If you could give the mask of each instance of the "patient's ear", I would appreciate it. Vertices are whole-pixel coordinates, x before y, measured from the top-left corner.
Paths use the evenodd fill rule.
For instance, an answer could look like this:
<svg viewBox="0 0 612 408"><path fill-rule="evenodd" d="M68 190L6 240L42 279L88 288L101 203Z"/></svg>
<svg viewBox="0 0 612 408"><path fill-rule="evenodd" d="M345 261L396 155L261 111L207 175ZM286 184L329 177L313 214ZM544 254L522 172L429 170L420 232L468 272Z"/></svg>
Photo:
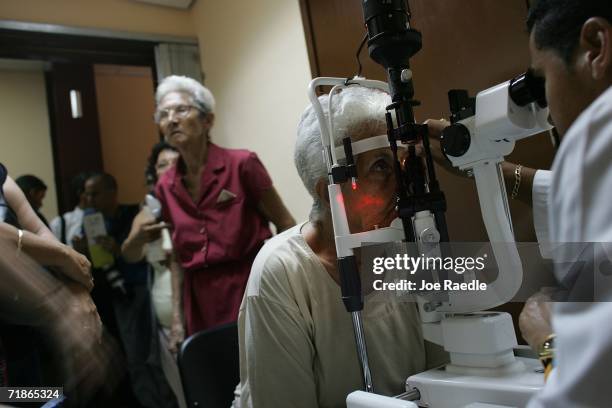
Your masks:
<svg viewBox="0 0 612 408"><path fill-rule="evenodd" d="M315 188L315 191L320 201L325 204L328 209L330 207L329 200L329 196L327 180L328 179L322 178L317 181Z"/></svg>

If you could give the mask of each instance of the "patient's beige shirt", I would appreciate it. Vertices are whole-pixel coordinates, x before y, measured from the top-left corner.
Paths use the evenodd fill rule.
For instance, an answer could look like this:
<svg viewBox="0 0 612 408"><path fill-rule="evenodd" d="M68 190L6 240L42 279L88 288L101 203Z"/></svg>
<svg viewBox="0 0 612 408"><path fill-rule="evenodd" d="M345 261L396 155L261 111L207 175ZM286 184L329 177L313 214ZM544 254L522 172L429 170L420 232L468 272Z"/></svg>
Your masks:
<svg viewBox="0 0 612 408"><path fill-rule="evenodd" d="M357 355L351 318L341 300L340 288L324 268L301 234L301 224L275 237L266 243L254 262L239 314L241 397L241 407L269 408L310 407L345 407L348 393L364 388ZM415 302L382 302L370 301L370 294L366 299L363 315L367 347L375 392L387 395L396 395L404 391L404 382L408 376L444 362L445 354L429 344L425 348ZM431 351L428 359L426 348Z"/></svg>

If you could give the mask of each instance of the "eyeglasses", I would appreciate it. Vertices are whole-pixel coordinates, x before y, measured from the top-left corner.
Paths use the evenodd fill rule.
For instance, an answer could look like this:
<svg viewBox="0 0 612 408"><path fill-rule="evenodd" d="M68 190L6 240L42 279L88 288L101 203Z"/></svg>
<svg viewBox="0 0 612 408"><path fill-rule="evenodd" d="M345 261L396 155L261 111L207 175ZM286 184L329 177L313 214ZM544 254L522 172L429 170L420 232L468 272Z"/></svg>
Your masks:
<svg viewBox="0 0 612 408"><path fill-rule="evenodd" d="M171 114L178 118L185 118L189 114L192 109L197 109L196 107L189 105L178 105L176 106L159 110L155 113L154 118L156 123L161 123L159 122L165 121L169 119Z"/></svg>

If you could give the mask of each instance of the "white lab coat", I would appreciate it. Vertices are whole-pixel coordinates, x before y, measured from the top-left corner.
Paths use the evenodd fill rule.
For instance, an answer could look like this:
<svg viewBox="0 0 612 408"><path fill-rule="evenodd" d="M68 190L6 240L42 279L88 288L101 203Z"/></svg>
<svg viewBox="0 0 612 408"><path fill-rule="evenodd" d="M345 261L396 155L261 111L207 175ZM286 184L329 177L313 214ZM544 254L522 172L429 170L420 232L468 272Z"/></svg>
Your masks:
<svg viewBox="0 0 612 408"><path fill-rule="evenodd" d="M552 172L547 170L537 170L533 180L532 197L533 219L536 235L542 257L546 259L552 259L550 245L551 241L550 236L550 232L548 226L548 199L550 187L552 180Z"/></svg>
<svg viewBox="0 0 612 408"><path fill-rule="evenodd" d="M544 407L612 407L612 387L609 380L612 367L612 278L610 265L612 240L612 86L580 115L565 136L555 159L551 174L538 172L534 181L534 221L539 241L556 243L571 242L576 243L591 242L604 244L596 246L603 251L595 253L595 266L601 270L594 270L597 301L589 303L557 303L553 318L553 328L557 335L556 342L557 353L556 367L544 388L529 404L529 408ZM557 261L568 253L553 248L552 258ZM558 279L563 279L564 267L557 264L554 271ZM550 189L548 199L545 194L548 185ZM544 247L543 254L552 249Z"/></svg>

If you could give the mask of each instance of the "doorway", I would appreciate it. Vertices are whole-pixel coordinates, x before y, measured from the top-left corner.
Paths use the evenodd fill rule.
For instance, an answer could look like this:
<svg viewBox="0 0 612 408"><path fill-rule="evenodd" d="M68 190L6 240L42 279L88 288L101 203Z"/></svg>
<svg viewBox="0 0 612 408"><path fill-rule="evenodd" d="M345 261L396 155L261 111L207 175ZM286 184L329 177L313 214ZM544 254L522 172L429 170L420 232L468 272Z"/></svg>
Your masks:
<svg viewBox="0 0 612 408"><path fill-rule="evenodd" d="M17 60L29 62L37 61L39 65L38 78L43 77L44 93L38 88L37 106L45 100L47 109L47 129L35 132L47 142L37 142L46 156L44 162L52 164L43 169L32 168L29 157L10 160L9 173L16 176L30 168L37 171L49 187L45 214L48 218L72 209L75 204L70 189L70 180L81 171L105 171L115 176L119 185L119 199L126 203L140 202L144 194L144 168L150 147L160 139L152 118L154 104L153 95L160 73L156 61L162 61L163 69L170 65L160 55L170 47L197 50L197 39L156 36L24 23L8 23L0 21L0 59ZM7 147L18 146L30 151L34 143L5 133L2 137L2 153L0 161L6 161ZM22 123L28 122L28 113L33 105L31 101L24 101ZM199 55L195 60L199 71ZM26 81L32 86L36 81Z"/></svg>

